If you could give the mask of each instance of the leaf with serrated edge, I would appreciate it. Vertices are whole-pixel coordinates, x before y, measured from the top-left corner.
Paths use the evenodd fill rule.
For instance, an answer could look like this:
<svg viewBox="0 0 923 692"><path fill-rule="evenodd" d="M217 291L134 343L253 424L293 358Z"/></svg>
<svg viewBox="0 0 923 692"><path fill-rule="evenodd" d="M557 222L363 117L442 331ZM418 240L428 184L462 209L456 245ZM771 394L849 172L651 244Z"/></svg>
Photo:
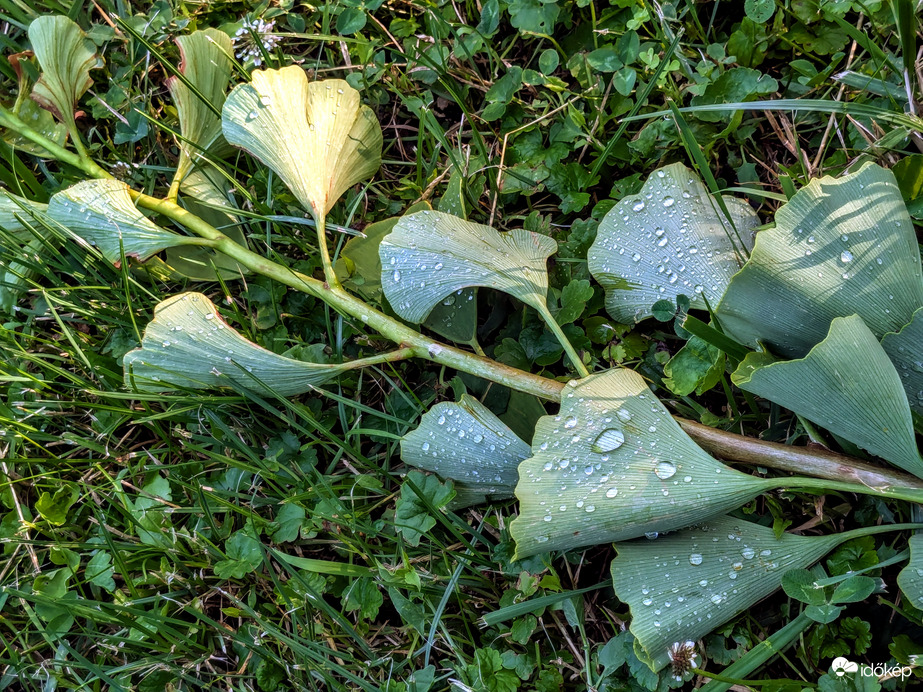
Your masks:
<svg viewBox="0 0 923 692"><path fill-rule="evenodd" d="M825 336L832 319L858 313L878 339L904 326L923 303L923 284L919 248L913 227L892 172L868 162L853 174L837 179L827 177L813 180L776 212L776 227L758 233L751 258L744 268L733 278L716 312L723 331L738 341L754 346L759 340L775 352L788 357L802 357Z"/></svg>
<svg viewBox="0 0 923 692"><path fill-rule="evenodd" d="M556 242L547 236L520 229L501 234L489 226L473 223L451 215L435 211L423 211L402 218L391 233L382 240L379 251L382 265L382 280L385 296L398 315L411 322L421 323L436 305L462 288L480 286L492 288L506 292L544 313L548 282L546 260L557 248Z"/></svg>
<svg viewBox="0 0 923 692"><path fill-rule="evenodd" d="M923 534L917 533L909 538L910 560L898 575L897 580L898 585L903 594L916 609L923 610Z"/></svg>
<svg viewBox="0 0 923 692"><path fill-rule="evenodd" d="M145 217L135 206L129 194L129 187L125 182L109 179L97 179L80 182L55 194L50 201L47 212L50 217L99 249L105 258L117 265L121 262L123 248L125 256L133 256L142 261L171 246L201 244L199 239L181 235L161 229Z"/></svg>
<svg viewBox="0 0 923 692"><path fill-rule="evenodd" d="M886 334L882 340L881 344L894 365L901 380L911 408L919 414L923 415L923 307L914 313L912 320L899 331Z"/></svg>
<svg viewBox="0 0 923 692"><path fill-rule="evenodd" d="M539 419L532 445L532 457L521 463L516 495L520 501L520 514L510 525L518 559L549 550L564 550L611 541L626 540L649 533L676 529L736 508L769 488L778 486L778 481L749 476L730 469L707 454L688 437L646 385L641 375L626 369L614 369L570 382L563 390L560 414Z"/></svg>
<svg viewBox="0 0 923 692"><path fill-rule="evenodd" d="M49 110L70 127L74 125L74 109L79 99L93 83L88 73L98 62L93 46L80 27L69 18L62 16L41 16L29 25L28 34L33 50L42 70L42 76L33 89L32 98L43 107Z"/></svg>
<svg viewBox="0 0 923 692"><path fill-rule="evenodd" d="M233 47L230 37L223 32L210 28L176 38L181 55L180 72L210 104L220 111L224 103L231 76ZM176 105L182 138L179 142L180 154L176 175L182 180L186 177L193 163L201 151L209 149L222 135L221 119L178 77L174 76L167 80L166 84Z"/></svg>
<svg viewBox="0 0 923 692"><path fill-rule="evenodd" d="M123 361L125 382L141 391L164 391L177 387L196 389L227 387L237 384L264 394L274 393L283 396L291 396L306 392L344 371L346 366L309 363L277 355L247 340L224 321L211 301L203 294L191 292L170 297L155 308L154 318L145 329L141 347L126 354Z"/></svg>
<svg viewBox="0 0 923 692"><path fill-rule="evenodd" d="M611 570L616 596L630 607L632 617L630 628L645 654L645 661L655 672L670 663L668 651L674 642L696 641L778 589L785 571L808 567L841 542L842 536L804 537L787 534L778 539L772 529L728 516L719 516L704 523L652 541L640 540L617 544L618 557L612 562Z"/></svg>
<svg viewBox="0 0 923 692"><path fill-rule="evenodd" d="M475 398L465 394L458 403L445 402L434 405L422 418L419 427L404 436L401 443L401 457L405 463L462 483L468 490L501 497L511 497L518 478L518 467L521 461L531 455L529 445L520 439L496 416Z"/></svg>
<svg viewBox="0 0 923 692"><path fill-rule="evenodd" d="M721 298L732 276L738 271L745 256L741 246L750 248L753 229L760 223L756 213L746 202L730 197L723 198L733 221L731 225L698 177L686 167L677 163L654 171L638 194L627 196L608 212L600 224L596 238L588 253L588 270L606 290L606 308L612 317L624 323L638 322L651 316L651 308L659 299L674 302L680 293L689 297L693 308L706 309L705 298L713 305Z"/></svg>
<svg viewBox="0 0 923 692"><path fill-rule="evenodd" d="M256 70L251 73L252 82L235 87L225 102L222 117L223 131L228 142L245 150L273 169L285 182L303 205L310 210L316 220L320 219L349 187L373 175L380 166L382 142L381 128L372 110L361 104L359 93L343 80L324 80L309 83L304 69L297 65L276 70Z"/></svg>
<svg viewBox="0 0 923 692"><path fill-rule="evenodd" d="M785 407L876 455L918 476L923 477L923 463L917 450L911 414L899 375L881 345L858 315L833 319L828 336L800 360L778 362L753 369L744 365L733 377L734 383L741 388Z"/></svg>

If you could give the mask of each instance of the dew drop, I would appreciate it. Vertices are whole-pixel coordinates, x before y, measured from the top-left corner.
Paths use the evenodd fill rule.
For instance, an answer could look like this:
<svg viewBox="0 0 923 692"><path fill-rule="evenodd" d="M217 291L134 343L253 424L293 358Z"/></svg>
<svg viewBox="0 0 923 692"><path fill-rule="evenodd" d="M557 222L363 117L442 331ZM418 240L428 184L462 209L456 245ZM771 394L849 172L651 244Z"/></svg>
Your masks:
<svg viewBox="0 0 923 692"><path fill-rule="evenodd" d="M578 422L576 417L570 416L564 423L563 427L566 429L570 429L575 428Z"/></svg>
<svg viewBox="0 0 923 692"><path fill-rule="evenodd" d="M641 212L645 207L645 204L643 200L637 202L632 206L632 210L637 213L637 212Z"/></svg>
<svg viewBox="0 0 923 692"><path fill-rule="evenodd" d="M850 251L846 250L841 253L840 258L841 262L846 263L852 261L853 257L852 253Z"/></svg>
<svg viewBox="0 0 923 692"><path fill-rule="evenodd" d="M691 565L697 566L702 564L703 560L703 555L696 553L694 553L689 556L689 561Z"/></svg>
<svg viewBox="0 0 923 692"><path fill-rule="evenodd" d="M610 428L605 430L596 438L591 447L592 451L598 453L605 453L614 451L623 445L625 441L625 436L622 431L614 428Z"/></svg>
<svg viewBox="0 0 923 692"><path fill-rule="evenodd" d="M675 199L671 196L667 196L665 197L664 197L662 202L664 207L667 208L672 207L675 203Z"/></svg>
<svg viewBox="0 0 923 692"><path fill-rule="evenodd" d="M654 472L657 477L663 480L671 478L676 472L676 467L672 462L666 461L662 461L657 464Z"/></svg>
<svg viewBox="0 0 923 692"><path fill-rule="evenodd" d="M399 282L401 279L401 275L399 271L395 270L392 275L392 280L395 282Z"/></svg>
<svg viewBox="0 0 923 692"><path fill-rule="evenodd" d="M613 487L608 490L607 489L606 496L608 498L615 498L618 493L618 489L615 487Z"/></svg>

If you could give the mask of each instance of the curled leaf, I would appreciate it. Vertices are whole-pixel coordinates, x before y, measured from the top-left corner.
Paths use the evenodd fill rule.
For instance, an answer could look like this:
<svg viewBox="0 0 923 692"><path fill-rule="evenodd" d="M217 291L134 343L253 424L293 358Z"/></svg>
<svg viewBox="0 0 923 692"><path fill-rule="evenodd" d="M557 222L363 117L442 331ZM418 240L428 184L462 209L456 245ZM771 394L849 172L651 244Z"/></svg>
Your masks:
<svg viewBox="0 0 923 692"><path fill-rule="evenodd" d="M79 99L93 83L88 71L97 65L97 57L92 43L77 24L65 16L43 16L36 19L29 25L28 36L42 70L42 76L33 89L32 98L44 108L50 111L70 128L74 125L74 109Z"/></svg>
<svg viewBox="0 0 923 692"><path fill-rule="evenodd" d="M348 188L374 174L380 166L382 142L381 128L372 110L361 104L359 93L343 80L324 80L309 83L303 69L297 65L277 70L255 70L252 74L252 83L237 86L226 99L222 115L223 131L228 142L245 150L273 169L285 182L299 200L319 221Z"/></svg>
<svg viewBox="0 0 923 692"><path fill-rule="evenodd" d="M444 478L451 479L468 491L476 492L481 496L512 497L518 474L517 468L520 462L531 454L529 445L516 436L513 431L479 401L466 394L457 403L445 402L435 405L422 417L419 427L404 436L401 443L401 456L405 463L436 473Z"/></svg>
<svg viewBox="0 0 923 692"><path fill-rule="evenodd" d="M105 258L116 265L120 264L123 255L135 257L142 261L162 250L173 246L202 244L199 239L173 233L160 228L145 217L132 202L127 183L111 179L94 179L78 183L55 194L48 204L48 215L86 241L97 247Z"/></svg>
<svg viewBox="0 0 923 692"><path fill-rule="evenodd" d="M403 217L381 243L379 248L384 293L392 307L402 318L415 323L421 323L437 304L451 297L462 289L477 286L489 287L506 292L542 312L547 311L545 302L548 286L546 259L557 250L557 243L547 236L520 229L501 234L489 226L473 223L451 215L435 211L423 211Z"/></svg>
<svg viewBox="0 0 923 692"><path fill-rule="evenodd" d="M167 85L177 109L182 138L179 143L180 155L176 175L181 180L185 179L193 163L198 157L199 153L212 147L222 135L221 118L217 116L224 104L232 70L230 56L234 53L231 39L223 32L213 29L204 29L176 39L182 58L179 69L192 88L175 76L167 80Z"/></svg>
<svg viewBox="0 0 923 692"><path fill-rule="evenodd" d="M283 396L290 396L306 392L346 370L350 366L303 362L275 354L249 341L225 322L212 302L203 294L191 292L170 297L155 308L154 318L145 329L141 347L126 354L123 361L125 382L142 391L164 391L177 387L196 389L226 387L237 384L264 394L274 393Z"/></svg>

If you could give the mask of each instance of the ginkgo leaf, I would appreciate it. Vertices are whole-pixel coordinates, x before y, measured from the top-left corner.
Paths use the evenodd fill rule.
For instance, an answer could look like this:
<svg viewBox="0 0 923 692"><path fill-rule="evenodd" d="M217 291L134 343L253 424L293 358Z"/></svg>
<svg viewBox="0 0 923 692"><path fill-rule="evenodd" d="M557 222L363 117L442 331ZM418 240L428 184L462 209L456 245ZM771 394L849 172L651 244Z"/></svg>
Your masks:
<svg viewBox="0 0 923 692"><path fill-rule="evenodd" d="M391 232L401 217L397 216L368 224L363 230L362 234L351 238L345 243L336 264L336 273L341 281L350 283L352 288L369 301L376 302L380 301L382 293L381 279L382 275L379 249L382 239ZM431 210L431 206L426 200L410 206L404 214L410 214L420 211Z"/></svg>
<svg viewBox="0 0 923 692"><path fill-rule="evenodd" d="M12 235L17 239L24 242L34 237L32 232L20 219L27 218L31 209L43 213L47 212L48 205L41 203L27 200L5 190L0 190L0 229Z"/></svg>
<svg viewBox="0 0 923 692"><path fill-rule="evenodd" d="M401 457L405 463L434 473L462 484L468 490L501 498L512 497L517 480L519 463L530 455L530 446L516 436L500 419L476 399L466 394L457 402L445 402L435 405L422 417L419 427L404 436L401 443Z"/></svg>
<svg viewBox="0 0 923 692"><path fill-rule="evenodd" d="M338 365L309 363L278 355L249 341L225 322L212 302L202 293L190 292L172 296L156 306L153 320L146 327L140 347L126 354L123 361L125 382L141 391L164 391L177 387L196 389L227 387L237 384L265 394L272 392L282 396L291 396L309 391L349 368L349 364Z"/></svg>
<svg viewBox="0 0 923 692"><path fill-rule="evenodd" d="M878 338L903 327L923 303L923 275L917 238L893 173L869 162L855 173L836 179L827 177L813 180L777 211L775 227L758 233L750 261L731 281L716 314L724 331L738 341L754 346L759 340L775 352L788 357L801 357L823 339L833 318L858 314Z"/></svg>
<svg viewBox="0 0 923 692"><path fill-rule="evenodd" d="M899 574L897 580L898 586L915 609L923 610L923 533L915 533L909 540L908 545L910 552L909 562Z"/></svg>
<svg viewBox="0 0 923 692"><path fill-rule="evenodd" d="M421 323L437 304L464 288L478 286L494 288L508 293L543 313L547 312L545 301L548 287L546 260L557 248L556 242L547 236L520 229L501 234L489 226L473 223L451 215L435 211L423 211L403 217L391 232L382 241L379 249L382 267L382 283L385 295L398 315L411 322Z"/></svg>
<svg viewBox="0 0 923 692"><path fill-rule="evenodd" d="M99 249L105 258L117 265L121 262L122 255L135 257L142 261L168 247L180 245L203 245L202 239L177 234L160 228L147 219L135 206L129 194L129 188L126 183L112 179L93 179L80 182L55 194L50 201L47 212L50 217Z"/></svg>
<svg viewBox="0 0 923 692"><path fill-rule="evenodd" d="M520 502L519 516L510 525L518 559L543 551L566 549L612 541L626 540L647 534L676 529L736 508L769 488L779 486L778 480L755 478L730 469L707 454L688 437L646 385L641 375L626 369L615 369L570 382L563 390L559 415L540 418L532 444L532 457L520 464L516 495Z"/></svg>
<svg viewBox="0 0 923 692"><path fill-rule="evenodd" d="M79 99L93 83L89 75L90 69L97 66L97 58L93 44L78 25L65 16L43 16L36 19L29 25L28 34L33 50L42 70L42 76L33 89L32 98L42 106L50 111L70 128L74 123L74 109Z"/></svg>
<svg viewBox="0 0 923 692"><path fill-rule="evenodd" d="M918 476L923 477L923 461L918 453L910 410L900 377L881 345L858 315L833 320L827 337L800 360L776 362L762 367L750 368L745 361L731 378L737 386L791 410L870 452Z"/></svg>
<svg viewBox="0 0 923 692"><path fill-rule="evenodd" d="M67 139L67 127L64 123L57 121L50 111L45 109L31 98L32 84L32 77L39 69L32 51L25 51L7 56L10 65L17 77L16 100L10 110L33 130L62 147ZM16 148L44 158L54 158L47 150L15 130L8 130L3 133L3 141Z"/></svg>
<svg viewBox="0 0 923 692"><path fill-rule="evenodd" d="M198 93L198 95L185 83L176 76L169 78L166 83L177 109L182 138L179 142L180 154L176 175L181 180L185 179L199 153L212 147L222 135L222 124L218 113L224 105L227 89L231 78L233 48L231 38L223 32L209 28L176 38L181 55L179 70Z"/></svg>
<svg viewBox="0 0 923 692"><path fill-rule="evenodd" d="M699 178L682 164L676 163L657 170L648 179L640 192L623 198L601 221L595 241L587 253L589 271L606 290L606 307L611 316L623 323L634 323L651 316L651 307L659 300L675 301L679 294L689 297L693 308L706 309L706 300L715 305L723 294L731 278L740 268L752 243L752 231L760 223L756 214L747 202L728 196L723 199L734 224L729 222Z"/></svg>
<svg viewBox="0 0 923 692"><path fill-rule="evenodd" d="M911 321L899 331L886 334L882 340L881 345L893 363L901 380L911 408L923 416L923 307L915 312Z"/></svg>
<svg viewBox="0 0 923 692"><path fill-rule="evenodd" d="M785 571L809 567L844 539L842 534L809 538L784 533L779 539L772 529L728 516L718 516L698 526L655 539L624 542L616 546L618 555L610 567L616 596L630 607L632 617L630 628L642 650L644 660L655 672L670 663L668 650L674 642L696 641L778 589Z"/></svg>
<svg viewBox="0 0 923 692"><path fill-rule="evenodd" d="M297 65L277 70L254 70L251 75L252 81L235 88L227 98L222 113L223 130L227 141L253 155L275 171L318 222L349 187L373 175L380 167L382 140L381 128L372 110L361 104L359 93L345 81L336 79L308 82L304 69Z"/></svg>
<svg viewBox="0 0 923 692"><path fill-rule="evenodd" d="M230 186L226 179L211 166L202 166L194 168L181 183L182 202L185 207L242 246L248 247L246 236L235 214L226 191ZM188 278L201 281L228 280L237 279L249 273L248 269L226 255L206 247L192 246L179 246L166 249L166 263L176 271Z"/></svg>

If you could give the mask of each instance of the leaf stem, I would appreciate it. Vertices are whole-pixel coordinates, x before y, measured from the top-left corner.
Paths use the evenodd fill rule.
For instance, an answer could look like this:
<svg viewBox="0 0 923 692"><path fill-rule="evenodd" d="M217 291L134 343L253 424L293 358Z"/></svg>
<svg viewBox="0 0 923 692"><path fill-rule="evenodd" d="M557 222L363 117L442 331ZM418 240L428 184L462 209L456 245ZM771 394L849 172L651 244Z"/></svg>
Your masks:
<svg viewBox="0 0 923 692"><path fill-rule="evenodd" d="M318 246L326 283L330 288L339 289L341 285L336 275L329 251L326 234L326 212L322 210L315 217L318 242Z"/></svg>
<svg viewBox="0 0 923 692"><path fill-rule="evenodd" d="M550 312L545 304L535 306L543 318L551 332L554 334L568 356L576 372L582 377L588 377L590 373L583 363L582 360L557 322Z"/></svg>
<svg viewBox="0 0 923 692"><path fill-rule="evenodd" d="M691 420L676 417L677 422L699 445L712 454L741 464L766 466L776 469L837 481L846 481L876 488L895 487L923 490L923 480L902 472L871 464L818 447L798 447L764 441L709 427Z"/></svg>

